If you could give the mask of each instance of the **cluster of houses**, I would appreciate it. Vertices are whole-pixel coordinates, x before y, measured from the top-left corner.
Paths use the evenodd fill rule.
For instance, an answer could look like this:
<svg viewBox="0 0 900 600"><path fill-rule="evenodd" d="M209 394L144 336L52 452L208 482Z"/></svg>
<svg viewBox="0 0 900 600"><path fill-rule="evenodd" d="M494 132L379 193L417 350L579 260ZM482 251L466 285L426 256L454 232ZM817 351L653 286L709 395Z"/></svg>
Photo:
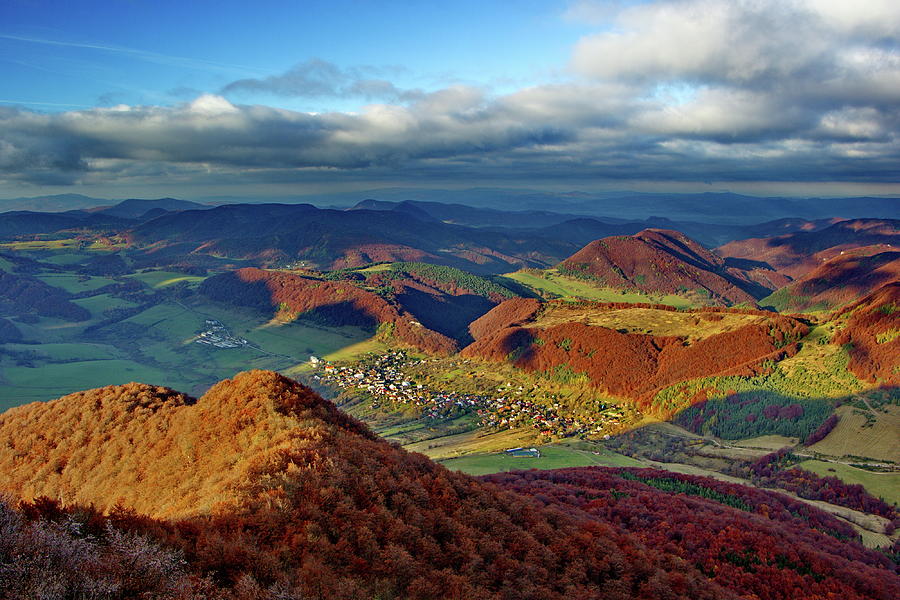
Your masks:
<svg viewBox="0 0 900 600"><path fill-rule="evenodd" d="M411 378L405 370L424 361L409 358L401 349L378 355L370 356L353 365L335 365L314 357L310 361L317 369L314 379L327 385L363 393L370 398L372 408L399 403L419 407L425 417L437 420L453 419L466 414L476 414L479 425L497 430L530 426L549 436L566 437L578 435L596 435L618 425L624 416L620 409L611 407L585 419L579 419L558 414L559 404L551 406L521 397L523 392L509 384L498 389L504 395L482 395L433 390Z"/></svg>
<svg viewBox="0 0 900 600"><path fill-rule="evenodd" d="M248 345L247 339L237 337L231 334L224 324L214 319L206 319L205 324L205 330L199 333L195 342L199 344L209 345L219 348L236 348Z"/></svg>

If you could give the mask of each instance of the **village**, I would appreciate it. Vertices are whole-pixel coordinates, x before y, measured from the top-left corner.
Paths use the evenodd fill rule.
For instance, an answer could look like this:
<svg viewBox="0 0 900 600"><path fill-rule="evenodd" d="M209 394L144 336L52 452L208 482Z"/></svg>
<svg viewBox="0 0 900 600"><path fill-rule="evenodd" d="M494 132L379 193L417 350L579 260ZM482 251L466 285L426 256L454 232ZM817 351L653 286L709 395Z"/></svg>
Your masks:
<svg viewBox="0 0 900 600"><path fill-rule="evenodd" d="M313 379L326 385L363 394L369 398L371 409L391 404L412 405L420 409L423 417L435 420L451 420L467 414L476 414L478 426L499 430L530 426L547 436L564 437L580 436L585 437L596 436L619 425L624 415L619 407L609 407L585 419L579 419L559 414L557 405L552 407L523 397L523 389L510 383L497 389L498 395L467 394L448 391L437 391L415 381L406 373L407 369L425 361L409 357L402 349L378 355L372 355L353 365L335 365L314 357L310 361L316 369Z"/></svg>
<svg viewBox="0 0 900 600"><path fill-rule="evenodd" d="M199 333L195 342L199 344L208 345L220 348L236 348L248 345L249 342L245 339L236 337L228 330L226 326L219 321L214 319L205 319L205 330Z"/></svg>

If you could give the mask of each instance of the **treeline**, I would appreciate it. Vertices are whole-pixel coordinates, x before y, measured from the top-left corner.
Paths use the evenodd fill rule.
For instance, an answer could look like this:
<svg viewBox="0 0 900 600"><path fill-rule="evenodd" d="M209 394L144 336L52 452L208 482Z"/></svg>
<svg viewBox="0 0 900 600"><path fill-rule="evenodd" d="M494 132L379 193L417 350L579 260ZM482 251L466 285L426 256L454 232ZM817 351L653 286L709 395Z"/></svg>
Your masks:
<svg viewBox="0 0 900 600"><path fill-rule="evenodd" d="M508 289L486 278L475 275L457 268L420 262L399 262L391 264L391 271L398 274L411 276L446 292L453 295L467 293L484 296L496 302L515 297L514 293Z"/></svg>
<svg viewBox="0 0 900 600"><path fill-rule="evenodd" d="M801 459L794 455L788 447L778 451L761 457L755 461L732 465L729 470L730 474L750 479L757 485L787 490L803 498L822 501L860 511L865 513L878 515L896 523L899 516L895 507L868 493L861 484L848 484L835 477L823 477L795 466Z"/></svg>
<svg viewBox="0 0 900 600"><path fill-rule="evenodd" d="M894 571L895 566L884 554L861 547L853 528L809 504L780 494L699 477L648 469L592 468L583 467L548 471L524 471L486 476L482 479L520 493L530 495L546 506L561 508L577 517L599 521L642 542L643 546L692 566L722 588L721 597L806 599L819 598L892 598L900 592L900 581ZM654 590L659 598L666 597L666 589Z"/></svg>
<svg viewBox="0 0 900 600"><path fill-rule="evenodd" d="M816 431L827 421L834 411L834 404L824 401L788 397L779 393L767 390L758 390L751 392L733 392L722 398L708 399L686 408L675 417L674 422L697 434L704 435L711 434L724 439L738 439L756 437L764 435L779 435L804 439Z"/></svg>
<svg viewBox="0 0 900 600"><path fill-rule="evenodd" d="M821 441L832 431L839 421L839 416L835 413L829 417L814 431L808 435L804 441L804 445L810 446Z"/></svg>

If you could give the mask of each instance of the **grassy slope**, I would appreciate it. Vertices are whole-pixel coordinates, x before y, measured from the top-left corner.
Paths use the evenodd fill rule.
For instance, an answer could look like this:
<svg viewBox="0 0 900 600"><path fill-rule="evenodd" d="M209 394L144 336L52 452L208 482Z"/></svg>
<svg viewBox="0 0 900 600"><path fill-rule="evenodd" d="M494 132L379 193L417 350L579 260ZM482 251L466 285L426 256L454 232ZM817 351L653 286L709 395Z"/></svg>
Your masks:
<svg viewBox="0 0 900 600"><path fill-rule="evenodd" d="M538 469L542 470L582 466L643 466L640 461L597 447L582 443L565 443L554 445L539 446L541 454L540 458L512 457L502 453L475 454L441 461L443 465L452 470L464 472L473 475L481 475L500 472L528 469Z"/></svg>
<svg viewBox="0 0 900 600"><path fill-rule="evenodd" d="M500 279L506 278L523 285L535 291L541 295L553 298L576 298L604 302L637 302L666 304L677 307L689 307L695 305L692 301L686 298L674 295L648 295L636 292L625 292L619 289L598 287L588 282L561 275L554 270L550 269L539 273L531 271L518 271L503 275Z"/></svg>
<svg viewBox="0 0 900 600"><path fill-rule="evenodd" d="M649 308L632 308L609 310L599 310L580 307L570 308L563 305L552 305L541 313L535 324L540 327L548 327L573 322L579 322L593 326L600 326L613 329L626 330L630 333L640 333L661 336L682 336L696 340L739 328L744 325L762 321L764 317L740 314L722 314L719 321L709 320L709 315L667 311Z"/></svg>
<svg viewBox="0 0 900 600"><path fill-rule="evenodd" d="M900 463L900 406L885 406L886 413L880 410L872 411L864 411L852 406L843 406L837 409L840 420L830 434L820 442L809 447L809 451L831 456L856 456L879 460L887 460Z"/></svg>
<svg viewBox="0 0 900 600"><path fill-rule="evenodd" d="M171 271L146 271L127 276L128 278L140 281L151 288L158 289L179 283L184 281L190 284L198 284L203 281L205 277L189 275L182 273Z"/></svg>
<svg viewBox="0 0 900 600"><path fill-rule="evenodd" d="M881 473L869 471L847 465L813 460L808 460L798 464L799 467L823 477L831 476L836 477L849 484L861 484L871 494L893 504L900 504L900 473Z"/></svg>

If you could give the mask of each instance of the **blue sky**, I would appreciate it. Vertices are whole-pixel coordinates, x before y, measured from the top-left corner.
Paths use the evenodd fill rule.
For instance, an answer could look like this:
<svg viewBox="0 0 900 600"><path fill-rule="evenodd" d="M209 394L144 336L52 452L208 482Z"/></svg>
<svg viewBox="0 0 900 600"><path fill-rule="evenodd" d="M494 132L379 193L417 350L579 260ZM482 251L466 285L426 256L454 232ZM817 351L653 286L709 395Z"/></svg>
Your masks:
<svg viewBox="0 0 900 600"><path fill-rule="evenodd" d="M280 195L400 187L514 187L548 190L734 191L765 194L835 195L900 193L900 2L885 0L710 0L438 2L434 1L220 2L4 0L0 5L0 197L76 192L105 197L129 196Z"/></svg>
<svg viewBox="0 0 900 600"><path fill-rule="evenodd" d="M373 67L402 86L436 90L454 83L481 85L500 93L558 77L572 46L589 28L570 19L561 18L566 5L543 1L469 2L332 1L328 2L158 2L137 0L60 2L9 0L3 5L0 29L4 103L51 111L116 104L175 104L203 92L215 92L236 79L277 75L309 59L320 59L344 68ZM233 96L245 104L259 102L300 110L353 110L360 105L352 99L306 100L247 93Z"/></svg>

